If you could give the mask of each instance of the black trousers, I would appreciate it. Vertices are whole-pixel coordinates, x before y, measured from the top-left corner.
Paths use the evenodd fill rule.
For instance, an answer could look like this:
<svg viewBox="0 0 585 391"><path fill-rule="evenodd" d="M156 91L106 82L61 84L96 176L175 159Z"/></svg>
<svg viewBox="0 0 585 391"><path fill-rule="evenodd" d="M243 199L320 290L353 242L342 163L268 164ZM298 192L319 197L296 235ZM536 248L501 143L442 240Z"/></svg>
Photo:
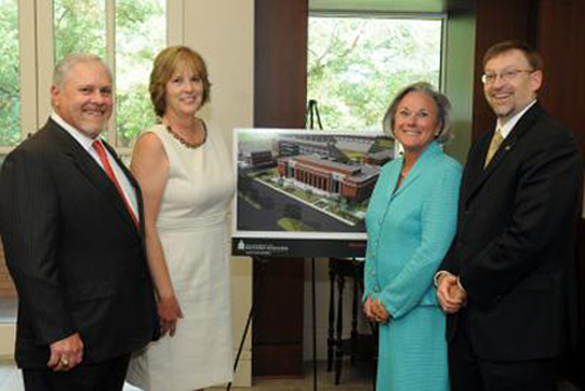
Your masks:
<svg viewBox="0 0 585 391"><path fill-rule="evenodd" d="M451 391L556 391L559 374L559 360L555 358L537 360L515 361L495 361L479 359L474 351L464 325L460 326L454 339L449 346L449 364Z"/></svg>
<svg viewBox="0 0 585 391"><path fill-rule="evenodd" d="M122 391L131 354L127 354L102 363L87 365L80 365L67 372L54 372L48 368L37 369L23 368L23 378L26 391Z"/></svg>

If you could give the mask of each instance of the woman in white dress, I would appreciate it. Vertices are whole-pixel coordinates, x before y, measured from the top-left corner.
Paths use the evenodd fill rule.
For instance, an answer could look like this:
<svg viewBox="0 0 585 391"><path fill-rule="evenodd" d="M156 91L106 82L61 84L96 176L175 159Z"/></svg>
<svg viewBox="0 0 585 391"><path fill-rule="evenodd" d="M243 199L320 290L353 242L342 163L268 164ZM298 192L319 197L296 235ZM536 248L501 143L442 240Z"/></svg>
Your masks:
<svg viewBox="0 0 585 391"><path fill-rule="evenodd" d="M221 133L211 125L196 117L197 111L209 100L210 84L205 63L199 54L184 46L166 48L155 58L149 89L155 111L161 122L144 132L136 143L131 168L142 188L144 198L146 244L149 267L156 289L162 334L161 339L151 344L132 358L127 378L129 382L147 391L189 391L229 382L233 377L233 336L231 316L227 213L234 191L234 176L228 147Z"/></svg>

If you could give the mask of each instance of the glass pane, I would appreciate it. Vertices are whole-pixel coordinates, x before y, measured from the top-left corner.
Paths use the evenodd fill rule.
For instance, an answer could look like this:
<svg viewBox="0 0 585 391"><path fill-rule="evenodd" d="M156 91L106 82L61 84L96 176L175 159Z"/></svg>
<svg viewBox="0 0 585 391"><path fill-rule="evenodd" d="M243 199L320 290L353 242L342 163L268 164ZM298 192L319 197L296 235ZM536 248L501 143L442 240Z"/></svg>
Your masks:
<svg viewBox="0 0 585 391"><path fill-rule="evenodd" d="M18 22L18 17L17 0L0 0L0 38L0 146L12 146L17 144L21 139L20 116L20 90L19 57Z"/></svg>
<svg viewBox="0 0 585 391"><path fill-rule="evenodd" d="M320 116L324 127L330 129L381 130L381 121L385 111L394 95L405 85L418 81L426 81L439 87L441 55L441 20L391 19L384 18L311 16L309 21L308 84L308 99L313 99L317 101Z"/></svg>
<svg viewBox="0 0 585 391"><path fill-rule="evenodd" d="M89 53L98 55L105 60L106 36L106 31L105 0L54 0L53 6L54 14L54 32L55 62L60 61L65 55L73 53Z"/></svg>
<svg viewBox="0 0 585 391"><path fill-rule="evenodd" d="M156 118L151 104L148 90L149 78L154 58L159 51L166 46L166 0L118 0L116 10L116 48L117 118L118 146L125 147L129 146L138 133L154 124Z"/></svg>
<svg viewBox="0 0 585 391"><path fill-rule="evenodd" d="M0 323L14 323L17 313L17 294L14 285L7 269L4 257L2 245L0 240Z"/></svg>

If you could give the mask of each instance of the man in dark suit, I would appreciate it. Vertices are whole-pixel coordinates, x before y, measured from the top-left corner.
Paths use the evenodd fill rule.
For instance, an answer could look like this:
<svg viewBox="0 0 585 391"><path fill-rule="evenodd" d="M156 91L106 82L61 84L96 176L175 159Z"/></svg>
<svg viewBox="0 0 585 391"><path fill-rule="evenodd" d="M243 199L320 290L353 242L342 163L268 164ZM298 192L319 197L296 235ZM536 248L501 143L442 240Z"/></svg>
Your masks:
<svg viewBox="0 0 585 391"><path fill-rule="evenodd" d="M484 93L497 118L495 129L482 137L470 150L462 181L456 237L436 277L439 302L448 316L447 336L449 343L450 376L453 390L476 391L556 390L559 358L572 341L571 332L575 309L571 302L574 275L571 268L574 260L575 242L574 228L579 207L579 189L583 178L579 150L571 132L550 117L536 101L543 77L541 59L537 52L522 42L506 41L489 48L484 58Z"/></svg>
<svg viewBox="0 0 585 391"><path fill-rule="evenodd" d="M0 174L0 227L7 263L18 292L19 301L15 357L18 365L22 369L26 390L122 390L130 352L140 349L158 335L158 323L152 285L146 264L142 230L142 203L140 190L135 180L110 147L98 137L111 115L113 103L111 74L103 62L96 56L72 55L60 62L55 69L51 95L54 111L46 125L7 156Z"/></svg>

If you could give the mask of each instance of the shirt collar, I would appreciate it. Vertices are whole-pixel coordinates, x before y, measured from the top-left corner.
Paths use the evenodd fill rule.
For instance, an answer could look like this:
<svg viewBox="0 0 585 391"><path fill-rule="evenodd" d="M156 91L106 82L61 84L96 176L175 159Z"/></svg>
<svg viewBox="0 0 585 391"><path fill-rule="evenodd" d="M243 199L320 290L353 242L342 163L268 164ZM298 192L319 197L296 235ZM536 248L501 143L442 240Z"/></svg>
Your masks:
<svg viewBox="0 0 585 391"><path fill-rule="evenodd" d="M497 124L504 139L508 136L514 127L524 114L535 104L537 100L535 99L530 103L521 111L508 120L505 124L501 124L498 118Z"/></svg>
<svg viewBox="0 0 585 391"><path fill-rule="evenodd" d="M72 126L68 123L61 117L57 113L53 111L50 118L54 121L66 131L87 151L89 151L93 144L95 140L87 136Z"/></svg>

